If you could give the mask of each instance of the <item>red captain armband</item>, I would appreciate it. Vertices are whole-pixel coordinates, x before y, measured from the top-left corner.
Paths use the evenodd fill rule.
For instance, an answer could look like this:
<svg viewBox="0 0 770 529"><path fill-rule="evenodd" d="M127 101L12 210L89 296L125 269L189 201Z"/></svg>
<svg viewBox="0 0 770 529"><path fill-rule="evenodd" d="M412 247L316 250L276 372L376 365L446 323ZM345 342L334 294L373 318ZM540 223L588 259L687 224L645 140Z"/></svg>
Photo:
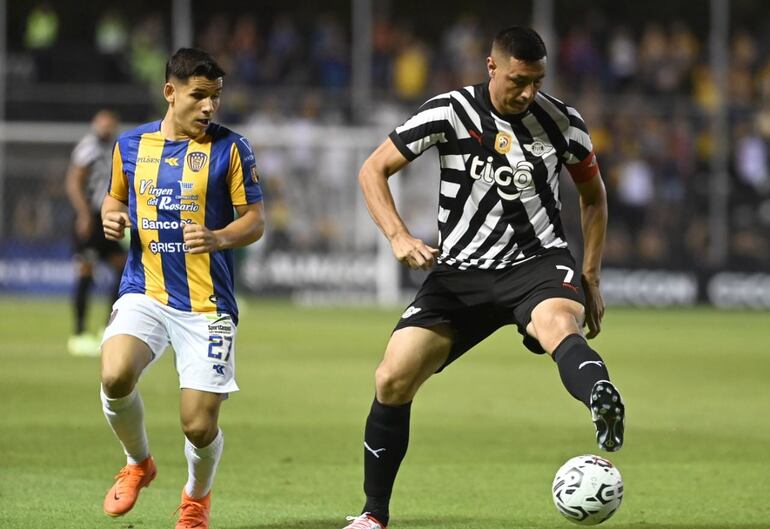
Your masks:
<svg viewBox="0 0 770 529"><path fill-rule="evenodd" d="M594 151L592 150L586 158L576 164L566 165L566 167L570 174L573 181L577 184L581 184L589 181L599 174L599 168Z"/></svg>

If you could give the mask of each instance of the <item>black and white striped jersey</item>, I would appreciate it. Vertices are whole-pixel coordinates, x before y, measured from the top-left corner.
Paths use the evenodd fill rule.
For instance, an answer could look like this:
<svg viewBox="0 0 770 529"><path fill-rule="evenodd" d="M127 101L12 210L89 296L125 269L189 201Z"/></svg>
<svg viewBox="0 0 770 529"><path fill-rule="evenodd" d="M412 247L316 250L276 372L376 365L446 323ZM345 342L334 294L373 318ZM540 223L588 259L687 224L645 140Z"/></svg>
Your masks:
<svg viewBox="0 0 770 529"><path fill-rule="evenodd" d="M563 164L577 164L592 156L593 147L585 124L577 110L540 91L526 112L515 116L501 116L492 106L488 86L484 83L438 95L424 103L414 115L390 134L390 139L410 162L433 145L438 147L441 171L438 215L440 262L460 268L498 269L511 266L551 248L565 248L567 244L560 218L559 173Z"/></svg>
<svg viewBox="0 0 770 529"><path fill-rule="evenodd" d="M103 141L91 131L80 140L74 149L71 156L71 163L88 169L88 173L86 185L86 192L92 211L100 212L102 201L107 193L111 170L113 141Z"/></svg>

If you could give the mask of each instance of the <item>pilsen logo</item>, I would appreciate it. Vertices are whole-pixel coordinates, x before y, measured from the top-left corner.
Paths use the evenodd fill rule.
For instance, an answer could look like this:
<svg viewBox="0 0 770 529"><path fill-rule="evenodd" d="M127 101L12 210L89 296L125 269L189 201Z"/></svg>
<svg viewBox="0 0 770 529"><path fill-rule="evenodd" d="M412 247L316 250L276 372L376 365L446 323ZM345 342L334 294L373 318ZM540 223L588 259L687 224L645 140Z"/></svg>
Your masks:
<svg viewBox="0 0 770 529"><path fill-rule="evenodd" d="M205 153L201 152L192 152L187 155L186 159L188 167L194 172L199 172L205 165L207 161L208 157Z"/></svg>

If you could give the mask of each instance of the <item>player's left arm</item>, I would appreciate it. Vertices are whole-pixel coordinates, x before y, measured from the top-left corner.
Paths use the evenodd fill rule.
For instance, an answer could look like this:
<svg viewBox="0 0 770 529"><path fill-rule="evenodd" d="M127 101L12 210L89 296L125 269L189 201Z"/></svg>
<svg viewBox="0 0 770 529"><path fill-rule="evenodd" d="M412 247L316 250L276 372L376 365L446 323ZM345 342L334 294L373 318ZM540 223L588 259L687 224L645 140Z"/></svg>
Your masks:
<svg viewBox="0 0 770 529"><path fill-rule="evenodd" d="M581 279L586 299L586 311L585 324L588 328L587 338L592 338L599 334L605 309L600 290L601 263L603 254L606 232L608 215L606 191L593 151L585 160L572 166L567 166L577 187L580 197L581 225L584 242L584 253Z"/></svg>
<svg viewBox="0 0 770 529"><path fill-rule="evenodd" d="M89 167L75 163L71 163L66 174L66 194L76 214L75 228L77 236L82 240L86 240L90 235L93 228L92 221L92 216L88 199L85 190L89 173Z"/></svg>
<svg viewBox="0 0 770 529"><path fill-rule="evenodd" d="M209 253L222 250L246 246L260 239L264 232L264 216L262 201L250 204L234 206L238 217L222 229L216 230L211 230L199 224L185 224L183 231L184 241L191 254Z"/></svg>
<svg viewBox="0 0 770 529"><path fill-rule="evenodd" d="M221 229L211 230L205 226L197 224L185 224L183 231L183 238L189 252L193 254L207 253L246 246L260 239L264 232L264 212L261 187L259 183L259 176L255 164L255 157L249 142L244 138L239 136L230 146L230 163L227 175L227 184L229 188L230 198L238 216L237 218Z"/></svg>

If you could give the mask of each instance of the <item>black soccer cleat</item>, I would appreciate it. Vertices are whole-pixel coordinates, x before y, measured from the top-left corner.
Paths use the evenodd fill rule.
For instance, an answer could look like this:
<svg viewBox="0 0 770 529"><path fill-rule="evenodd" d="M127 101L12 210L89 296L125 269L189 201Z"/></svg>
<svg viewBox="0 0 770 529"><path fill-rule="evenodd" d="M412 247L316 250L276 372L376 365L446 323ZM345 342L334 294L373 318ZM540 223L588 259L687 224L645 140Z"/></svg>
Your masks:
<svg viewBox="0 0 770 529"><path fill-rule="evenodd" d="M617 451L622 447L624 439L624 430L625 408L620 394L613 384L608 381L602 380L595 383L591 391L590 404L593 420L596 430L596 437L599 448L609 452Z"/></svg>

